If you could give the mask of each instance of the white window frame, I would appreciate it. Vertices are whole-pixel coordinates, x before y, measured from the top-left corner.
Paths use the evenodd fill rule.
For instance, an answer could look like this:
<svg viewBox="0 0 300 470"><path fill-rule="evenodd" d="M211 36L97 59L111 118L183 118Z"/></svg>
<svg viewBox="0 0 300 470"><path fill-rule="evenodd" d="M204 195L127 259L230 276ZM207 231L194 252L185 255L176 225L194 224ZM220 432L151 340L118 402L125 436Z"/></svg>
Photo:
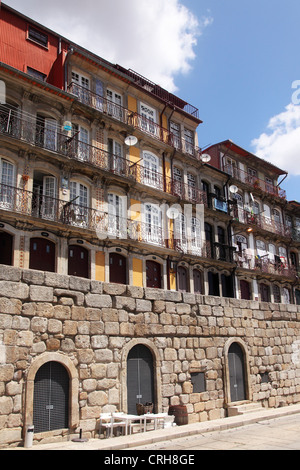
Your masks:
<svg viewBox="0 0 300 470"><path fill-rule="evenodd" d="M141 126L143 131L153 135L156 133L156 125L157 121L156 114L156 110L145 103L141 102L140 103L140 114L142 118L141 122Z"/></svg>
<svg viewBox="0 0 300 470"><path fill-rule="evenodd" d="M114 89L107 88L106 92L107 104L107 114L118 120L123 121L123 98L121 94L113 90Z"/></svg>
<svg viewBox="0 0 300 470"><path fill-rule="evenodd" d="M13 207L14 199L14 195L15 191L13 185L14 185L16 168L14 164L10 161L4 158L0 158L0 184L1 182L0 189L0 207L4 209L10 209ZM7 167L8 172L7 170L4 174L4 166Z"/></svg>
<svg viewBox="0 0 300 470"><path fill-rule="evenodd" d="M127 219L125 213L125 205L126 197L125 197L113 192L109 192L107 197L108 205L108 219L107 230L109 234L113 237L122 238L127 238Z"/></svg>
<svg viewBox="0 0 300 470"><path fill-rule="evenodd" d="M73 179L70 183L70 202L73 201L71 204L71 217L72 225L80 226L84 227L88 226L88 215L89 193L89 188L81 182ZM74 199L77 197L76 201Z"/></svg>
<svg viewBox="0 0 300 470"><path fill-rule="evenodd" d="M143 212L145 228L145 238L148 243L162 245L163 235L162 218L162 214L161 210L157 204L149 203L144 203L143 208Z"/></svg>
<svg viewBox="0 0 300 470"><path fill-rule="evenodd" d="M154 187L158 189L163 189L161 186L160 175L160 171L159 159L156 155L151 152L147 151L143 151L143 183L148 186Z"/></svg>

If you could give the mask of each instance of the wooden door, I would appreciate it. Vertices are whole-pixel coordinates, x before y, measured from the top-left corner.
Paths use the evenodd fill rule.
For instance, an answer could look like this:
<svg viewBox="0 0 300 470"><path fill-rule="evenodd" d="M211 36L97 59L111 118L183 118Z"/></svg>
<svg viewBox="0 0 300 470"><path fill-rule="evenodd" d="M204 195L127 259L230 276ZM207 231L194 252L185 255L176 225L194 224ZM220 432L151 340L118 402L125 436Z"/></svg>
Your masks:
<svg viewBox="0 0 300 470"><path fill-rule="evenodd" d="M251 297L250 286L249 282L245 281L246 280L241 280L240 283L241 299L247 300L251 300Z"/></svg>
<svg viewBox="0 0 300 470"><path fill-rule="evenodd" d="M13 240L13 236L5 232L0 232L0 264L8 265L12 265L12 258Z"/></svg>
<svg viewBox="0 0 300 470"><path fill-rule="evenodd" d="M45 238L32 238L30 241L30 257L29 268L44 271L55 272L55 244L49 240Z"/></svg>
<svg viewBox="0 0 300 470"><path fill-rule="evenodd" d="M194 269L193 272L194 289L194 293L202 294L203 290L202 287L202 274L198 269Z"/></svg>
<svg viewBox="0 0 300 470"><path fill-rule="evenodd" d="M111 253L109 259L110 278L110 282L114 283L125 284L127 283L127 261L125 257L117 253Z"/></svg>
<svg viewBox="0 0 300 470"><path fill-rule="evenodd" d="M229 370L230 382L230 391L231 401L233 402L246 400L245 374L244 367L244 356L243 351L237 343L233 343L229 348L228 357Z"/></svg>
<svg viewBox="0 0 300 470"><path fill-rule="evenodd" d="M161 288L161 265L155 261L149 260L147 261L146 262L146 275L147 287L160 288Z"/></svg>
<svg viewBox="0 0 300 470"><path fill-rule="evenodd" d="M145 345L135 345L128 354L127 363L127 392L128 414L137 414L136 404L140 403L144 404L148 402L155 404L154 391L154 373L153 358L150 350Z"/></svg>
<svg viewBox="0 0 300 470"><path fill-rule="evenodd" d="M261 301L264 302L270 302L270 291L269 286L263 283L261 284L260 285Z"/></svg>
<svg viewBox="0 0 300 470"><path fill-rule="evenodd" d="M68 262L68 274L79 277L88 278L89 276L89 254L88 250L81 246L77 245L69 245Z"/></svg>
<svg viewBox="0 0 300 470"><path fill-rule="evenodd" d="M178 287L178 291L183 292L187 292L188 290L188 286L187 271L185 267L181 266L179 266L177 271Z"/></svg>

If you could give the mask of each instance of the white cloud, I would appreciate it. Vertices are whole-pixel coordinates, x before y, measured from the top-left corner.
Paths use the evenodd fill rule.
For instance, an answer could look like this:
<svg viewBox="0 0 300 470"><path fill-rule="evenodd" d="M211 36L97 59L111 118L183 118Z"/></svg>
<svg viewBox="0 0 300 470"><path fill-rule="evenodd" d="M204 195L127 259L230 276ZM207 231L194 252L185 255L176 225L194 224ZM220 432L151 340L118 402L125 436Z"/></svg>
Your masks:
<svg viewBox="0 0 300 470"><path fill-rule="evenodd" d="M65 2L57 0L42 4L37 0L7 0L7 4L48 27L56 32L102 57L107 60L132 69L172 92L176 92L175 75L188 73L196 56L195 51L197 39L204 29L212 23L210 15L199 19L187 8L181 4L179 0L125 0L96 1L92 0Z"/></svg>
<svg viewBox="0 0 300 470"><path fill-rule="evenodd" d="M267 132L261 134L258 138L253 140L252 144L255 150L254 153L258 156L267 160L284 170L288 171L289 175L300 175L300 105L291 104L286 106L285 111L275 116L270 119L267 128Z"/></svg>

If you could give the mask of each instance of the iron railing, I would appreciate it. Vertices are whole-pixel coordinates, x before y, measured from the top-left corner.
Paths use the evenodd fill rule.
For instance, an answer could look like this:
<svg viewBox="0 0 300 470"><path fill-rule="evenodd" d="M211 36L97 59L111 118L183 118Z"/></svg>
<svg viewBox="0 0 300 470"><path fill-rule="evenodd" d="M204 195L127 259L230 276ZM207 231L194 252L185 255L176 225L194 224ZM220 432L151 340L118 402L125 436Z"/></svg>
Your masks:
<svg viewBox="0 0 300 470"><path fill-rule="evenodd" d="M292 231L291 227L287 226L276 220L272 218L263 216L263 215L254 213L238 207L236 206L233 210L233 217L238 221L246 225L255 226L272 233L288 238L292 238Z"/></svg>
<svg viewBox="0 0 300 470"><path fill-rule="evenodd" d="M233 165L224 165L224 171L230 175L234 178L241 182L251 186L254 189L259 189L264 192L276 197L283 198L281 199L286 199L286 191L271 183L267 181L261 179L248 173L245 171L232 166Z"/></svg>
<svg viewBox="0 0 300 470"><path fill-rule="evenodd" d="M149 136L169 145L170 145L196 159L200 160L202 152L200 148L196 146L184 139L179 138L170 131L151 120L118 104L75 83L71 82L68 87L68 92L69 92L75 95L78 101L103 113L121 122L141 131Z"/></svg>
<svg viewBox="0 0 300 470"><path fill-rule="evenodd" d="M296 277L297 273L297 269L293 266L288 265L286 261L282 261L281 259L273 260L268 257L262 257L249 255L243 252L241 253L236 252L234 255L234 259L238 267L249 270L291 278Z"/></svg>

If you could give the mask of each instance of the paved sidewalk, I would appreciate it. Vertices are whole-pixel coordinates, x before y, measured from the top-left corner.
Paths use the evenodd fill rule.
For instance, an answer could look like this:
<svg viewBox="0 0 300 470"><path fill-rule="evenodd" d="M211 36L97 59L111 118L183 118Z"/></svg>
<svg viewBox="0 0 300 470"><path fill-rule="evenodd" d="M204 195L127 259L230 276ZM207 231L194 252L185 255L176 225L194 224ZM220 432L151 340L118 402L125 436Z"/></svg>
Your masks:
<svg viewBox="0 0 300 470"><path fill-rule="evenodd" d="M48 450L105 450L109 451L114 450L123 450L136 448L155 443L185 437L217 431L232 429L263 421L300 413L300 404L274 409L263 409L260 411L250 412L244 415L197 423L152 431L137 433L132 435L103 439L91 439L86 442L81 443L70 441L55 443L33 445L33 447L29 449L22 447L5 449L7 450Z"/></svg>

